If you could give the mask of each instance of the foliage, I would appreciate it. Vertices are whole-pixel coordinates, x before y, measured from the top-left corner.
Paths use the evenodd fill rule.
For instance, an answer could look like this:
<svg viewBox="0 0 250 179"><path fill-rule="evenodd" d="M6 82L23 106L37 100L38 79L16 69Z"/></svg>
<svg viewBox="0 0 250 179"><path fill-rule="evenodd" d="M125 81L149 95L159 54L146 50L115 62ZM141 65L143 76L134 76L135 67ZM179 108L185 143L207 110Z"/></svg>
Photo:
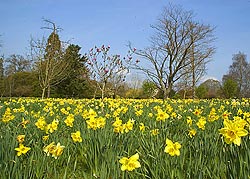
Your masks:
<svg viewBox="0 0 250 179"><path fill-rule="evenodd" d="M62 59L62 57L64 53L63 45L59 37L58 32L59 29L54 22L47 20L43 20L49 24L49 26L45 28L51 30L53 30L52 31L48 38L44 38L44 36L41 40L37 40L31 39L31 55L33 59L35 62L37 73L39 74L39 82L42 89L42 98L46 97L50 97L51 89L54 86L60 83L69 75L67 69L69 65L66 61ZM48 27L51 26L53 27Z"/></svg>
<svg viewBox="0 0 250 179"><path fill-rule="evenodd" d="M89 97L88 92L87 92L90 85L87 68L85 65L87 60L86 57L81 55L80 52L81 47L77 45L72 44L67 47L67 48L64 55L62 57L65 62L66 60L68 64L67 71L68 75L67 76L62 82L55 86L54 95L52 94L53 96L60 97L67 97L80 98Z"/></svg>
<svg viewBox="0 0 250 179"><path fill-rule="evenodd" d="M225 80L223 84L223 94L224 94L226 98L233 98L237 97L238 93L238 87L237 82L232 79L229 78Z"/></svg>
<svg viewBox="0 0 250 179"><path fill-rule="evenodd" d="M156 96L158 91L156 85L152 82L148 80L144 80L146 81L143 81L142 88L143 92L143 96L144 98L148 98L155 97Z"/></svg>
<svg viewBox="0 0 250 179"><path fill-rule="evenodd" d="M119 178L124 179L131 178L135 179L164 178L249 178L250 163L249 151L250 147L249 137L245 135L249 134L249 103L249 99L235 100L150 100L114 99L94 100L51 99L23 98L1 100L0 105L0 179L21 178L42 178L46 179L71 178Z"/></svg>
<svg viewBox="0 0 250 179"><path fill-rule="evenodd" d="M202 84L200 85L196 88L196 94L199 99L204 99L206 97L208 90L205 85Z"/></svg>
<svg viewBox="0 0 250 179"><path fill-rule="evenodd" d="M200 94L196 94L198 98L204 98L208 99L215 98L219 98L220 96L221 89L221 85L219 81L217 81L219 80L209 79L200 84L200 86L195 90Z"/></svg>
<svg viewBox="0 0 250 179"><path fill-rule="evenodd" d="M39 87L38 74L35 72L18 72L16 73L3 78L0 88L1 96L10 97L33 97L31 96L36 97L40 96L41 90L40 85Z"/></svg>

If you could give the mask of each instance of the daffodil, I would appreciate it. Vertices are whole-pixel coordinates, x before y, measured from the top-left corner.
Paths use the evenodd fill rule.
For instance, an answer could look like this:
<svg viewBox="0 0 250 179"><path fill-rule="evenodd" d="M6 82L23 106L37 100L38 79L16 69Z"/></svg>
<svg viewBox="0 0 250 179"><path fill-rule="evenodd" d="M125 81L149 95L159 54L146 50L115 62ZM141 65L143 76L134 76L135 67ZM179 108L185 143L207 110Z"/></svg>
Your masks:
<svg viewBox="0 0 250 179"><path fill-rule="evenodd" d="M80 131L78 131L74 133L71 133L71 136L74 142L82 142L81 134Z"/></svg>
<svg viewBox="0 0 250 179"><path fill-rule="evenodd" d="M139 154L137 153L135 154L129 158L125 157L122 158L118 161L122 164L121 169L123 171L131 171L137 168L140 168L141 166L140 162L138 161L139 159Z"/></svg>
<svg viewBox="0 0 250 179"><path fill-rule="evenodd" d="M196 134L196 130L194 129L190 129L188 134L192 139Z"/></svg>
<svg viewBox="0 0 250 179"><path fill-rule="evenodd" d="M180 155L180 151L179 149L181 148L181 144L178 142L173 143L171 140L167 139L166 140L166 144L167 146L165 148L164 152L165 152L172 156L176 156L174 155L178 156Z"/></svg>
<svg viewBox="0 0 250 179"><path fill-rule="evenodd" d="M6 108L5 112L2 117L2 121L6 123L14 119L15 117L16 116L12 115L11 110L10 108Z"/></svg>
<svg viewBox="0 0 250 179"><path fill-rule="evenodd" d="M129 119L127 123L125 124L124 125L125 132L127 133L133 129L134 120Z"/></svg>
<svg viewBox="0 0 250 179"><path fill-rule="evenodd" d="M106 123L106 119L103 117L98 117L97 119L96 117L96 122L97 128L104 128L104 127Z"/></svg>
<svg viewBox="0 0 250 179"><path fill-rule="evenodd" d="M63 148L64 150L65 146L63 146L59 143L58 142L56 146L55 147L55 148L52 153L52 158L53 156L56 160L58 157L59 156L63 153Z"/></svg>
<svg viewBox="0 0 250 179"><path fill-rule="evenodd" d="M37 127L38 128L42 130L44 130L46 128L46 124L47 125L45 120L44 117L40 117L36 123L35 124Z"/></svg>
<svg viewBox="0 0 250 179"><path fill-rule="evenodd" d="M65 120L64 119L64 124L65 122L66 126L73 127L74 117L74 115L73 114L69 114Z"/></svg>
<svg viewBox="0 0 250 179"><path fill-rule="evenodd" d="M187 119L187 123L190 127L192 124L192 120L190 116L188 116Z"/></svg>
<svg viewBox="0 0 250 179"><path fill-rule="evenodd" d="M141 122L139 127L140 131L144 132L145 130L145 125L142 123Z"/></svg>
<svg viewBox="0 0 250 179"><path fill-rule="evenodd" d="M88 130L89 129L91 129L96 130L98 126L97 124L97 120L93 117L92 117L88 120L86 120Z"/></svg>
<svg viewBox="0 0 250 179"><path fill-rule="evenodd" d="M18 135L17 138L18 143L23 143L25 138L25 135Z"/></svg>
<svg viewBox="0 0 250 179"><path fill-rule="evenodd" d="M159 129L154 129L150 131L153 136L155 136L159 134Z"/></svg>
<svg viewBox="0 0 250 179"><path fill-rule="evenodd" d="M17 152L17 156L19 156L23 154L25 154L32 148L26 147L21 143L20 143L18 148L15 148L15 149Z"/></svg>
<svg viewBox="0 0 250 179"><path fill-rule="evenodd" d="M53 152L55 148L55 142L53 142L51 143L45 147L44 147L43 151L47 154L48 157L52 152L53 154Z"/></svg>
<svg viewBox="0 0 250 179"><path fill-rule="evenodd" d="M49 135L45 135L47 136L43 136L42 139L43 141L47 141L49 137Z"/></svg>
<svg viewBox="0 0 250 179"><path fill-rule="evenodd" d="M224 120L224 128L219 129L220 134L222 134L226 143L229 144L233 143L239 146L240 146L241 142L241 137L248 135L248 131L244 129L244 126L240 126L239 124L241 124L236 122L238 121Z"/></svg>
<svg viewBox="0 0 250 179"><path fill-rule="evenodd" d="M58 142L56 146L55 143L56 142L53 142L48 145L49 146L44 147L43 151L47 154L48 157L51 153L52 157L54 157L56 160L63 152L63 148L64 150L65 146L63 146L59 143Z"/></svg>
<svg viewBox="0 0 250 179"><path fill-rule="evenodd" d="M156 120L159 121L164 121L170 117L169 114L168 114L160 109L157 111L157 115Z"/></svg>
<svg viewBox="0 0 250 179"><path fill-rule="evenodd" d="M200 129L205 130L205 127L206 121L205 117L201 117L197 123L196 124Z"/></svg>

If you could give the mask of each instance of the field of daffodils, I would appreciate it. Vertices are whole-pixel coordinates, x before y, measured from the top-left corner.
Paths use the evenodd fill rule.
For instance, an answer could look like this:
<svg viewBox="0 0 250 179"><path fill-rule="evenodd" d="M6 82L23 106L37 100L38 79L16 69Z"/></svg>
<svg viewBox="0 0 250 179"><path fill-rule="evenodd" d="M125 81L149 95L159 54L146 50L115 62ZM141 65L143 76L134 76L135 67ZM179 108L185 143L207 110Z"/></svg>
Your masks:
<svg viewBox="0 0 250 179"><path fill-rule="evenodd" d="M97 178L102 179L176 179L250 179L250 143L249 139L250 125L250 99L243 99L239 100L233 99L223 100L219 99L207 100L174 100L168 99L164 101L155 99L138 100L130 99L82 99L78 100L72 99L13 98L13 99L0 99L0 179L93 179Z"/></svg>

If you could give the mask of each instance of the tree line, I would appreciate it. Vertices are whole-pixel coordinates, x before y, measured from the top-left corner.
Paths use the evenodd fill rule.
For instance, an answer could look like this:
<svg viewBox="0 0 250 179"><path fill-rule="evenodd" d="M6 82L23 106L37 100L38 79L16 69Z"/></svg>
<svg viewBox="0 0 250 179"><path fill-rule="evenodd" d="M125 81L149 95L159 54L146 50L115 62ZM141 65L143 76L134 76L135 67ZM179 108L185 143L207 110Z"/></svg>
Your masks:
<svg viewBox="0 0 250 179"><path fill-rule="evenodd" d="M215 28L210 25L199 22L192 11L186 11L180 6L169 4L163 11L161 15L154 25L151 26L155 32L150 39L150 44L145 49L137 49L132 47L132 43L128 44L129 49L127 54L123 56L119 54L110 54L110 46L103 45L99 47L95 46L83 54L80 53L81 47L76 44L72 44L62 41L59 33L61 29L52 21L45 19L46 26L42 28L50 31L50 36L39 39L31 38L29 56L25 57L21 55L14 54L6 58L0 57L0 95L3 97L18 97L22 96L37 97L86 98L122 97L133 98L206 98L220 97L222 98L243 97L250 97L250 65L247 60L245 54L241 52L232 56L232 64L229 68L228 73L223 76L222 82L210 79L199 85L201 79L206 73L207 64L212 60L212 57L215 52L214 41L215 40L214 33ZM126 77L135 70L144 73L147 79L142 82L138 79L131 82L126 81Z"/></svg>

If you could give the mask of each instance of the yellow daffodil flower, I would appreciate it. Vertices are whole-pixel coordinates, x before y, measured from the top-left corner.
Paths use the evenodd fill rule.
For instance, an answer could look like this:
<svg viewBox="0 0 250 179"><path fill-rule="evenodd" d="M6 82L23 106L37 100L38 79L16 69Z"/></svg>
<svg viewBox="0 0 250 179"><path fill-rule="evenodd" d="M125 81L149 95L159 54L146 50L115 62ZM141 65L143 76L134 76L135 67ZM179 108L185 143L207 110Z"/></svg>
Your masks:
<svg viewBox="0 0 250 179"><path fill-rule="evenodd" d="M17 156L19 156L23 154L25 154L32 148L26 147L21 143L20 143L18 148L15 148L15 149L17 152Z"/></svg>
<svg viewBox="0 0 250 179"><path fill-rule="evenodd" d="M131 171L137 168L141 167L141 165L139 161L138 162L139 158L139 154L137 153L135 154L129 158L125 157L124 157L118 161L122 164L121 169L123 171Z"/></svg>
<svg viewBox="0 0 250 179"><path fill-rule="evenodd" d="M177 142L173 143L171 140L167 139L166 140L166 144L167 146L165 148L164 152L165 152L172 156L176 156L174 155L178 156L180 155L180 151L179 149L181 148L181 144Z"/></svg>

